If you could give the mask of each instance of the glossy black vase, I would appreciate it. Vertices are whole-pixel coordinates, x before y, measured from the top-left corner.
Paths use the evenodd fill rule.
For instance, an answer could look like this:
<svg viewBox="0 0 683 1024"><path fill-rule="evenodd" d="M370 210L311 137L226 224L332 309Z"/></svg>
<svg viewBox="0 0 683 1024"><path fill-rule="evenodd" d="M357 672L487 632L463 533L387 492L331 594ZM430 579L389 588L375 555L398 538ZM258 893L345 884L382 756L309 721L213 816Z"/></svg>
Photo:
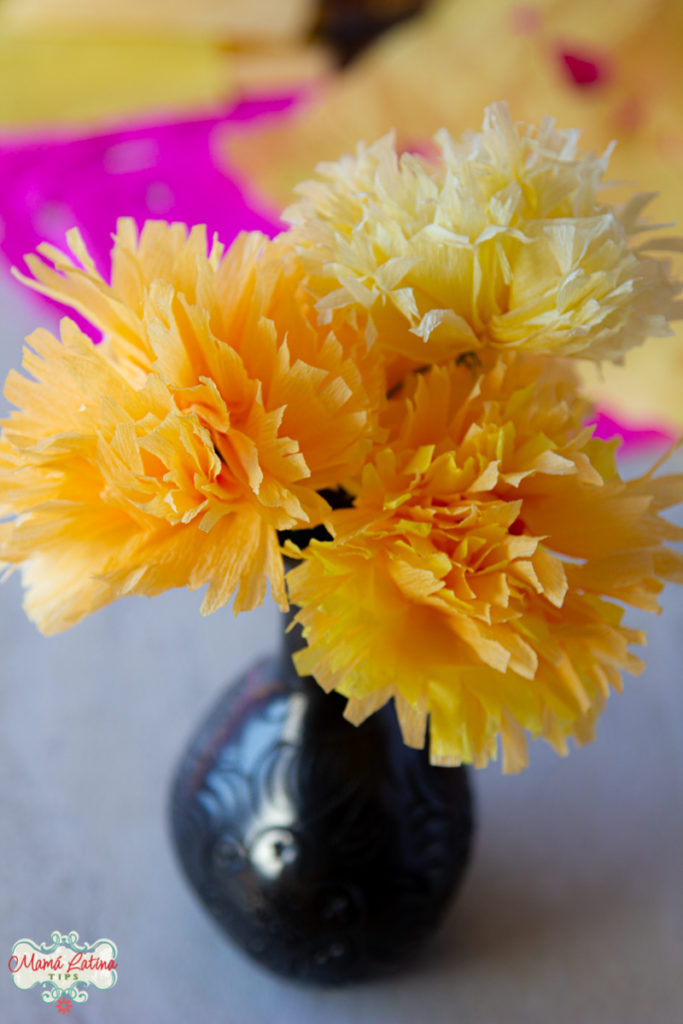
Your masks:
<svg viewBox="0 0 683 1024"><path fill-rule="evenodd" d="M402 741L392 705L355 728L342 717L345 701L336 694L326 695L313 680L299 678L291 662L291 651L302 644L297 631L287 635L281 657L263 661L232 686L196 735L180 765L172 795L172 827L178 854L191 884L221 927L249 954L274 971L299 979L322 983L345 982L397 970L439 924L467 863L472 831L471 801L466 770L430 767L424 752L409 749Z"/></svg>

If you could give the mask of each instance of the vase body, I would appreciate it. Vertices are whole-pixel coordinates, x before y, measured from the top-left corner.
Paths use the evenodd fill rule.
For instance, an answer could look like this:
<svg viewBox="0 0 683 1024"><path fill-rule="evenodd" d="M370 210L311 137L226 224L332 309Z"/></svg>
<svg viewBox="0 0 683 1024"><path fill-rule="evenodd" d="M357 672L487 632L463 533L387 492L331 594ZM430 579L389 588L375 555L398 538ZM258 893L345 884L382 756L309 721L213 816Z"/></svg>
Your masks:
<svg viewBox="0 0 683 1024"><path fill-rule="evenodd" d="M439 924L468 860L472 828L471 800L466 770L431 767L425 753L404 746L392 706L387 706L356 728L343 718L344 698L325 694L312 679L299 679L291 661L291 647L302 644L297 632L288 635L281 656L261 662L233 684L198 733L181 762L173 788L171 810L173 834L179 858L192 885L219 925L250 955L277 972L306 981L339 983L396 970Z"/></svg>

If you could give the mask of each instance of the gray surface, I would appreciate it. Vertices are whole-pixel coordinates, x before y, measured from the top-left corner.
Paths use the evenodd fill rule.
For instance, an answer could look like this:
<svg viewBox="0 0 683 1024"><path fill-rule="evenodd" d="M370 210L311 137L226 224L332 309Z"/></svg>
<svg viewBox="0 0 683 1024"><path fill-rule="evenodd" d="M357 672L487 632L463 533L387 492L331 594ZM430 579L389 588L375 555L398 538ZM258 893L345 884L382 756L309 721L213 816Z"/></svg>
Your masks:
<svg viewBox="0 0 683 1024"><path fill-rule="evenodd" d="M200 595L177 591L153 600L127 599L99 613L67 634L44 640L23 617L19 581L15 577L0 589L2 713L0 719L0 820L2 824L0 951L6 959L18 937L46 941L52 931L75 929L88 942L106 935L119 945L119 980L113 991L92 993L87 1003L59 1019L97 1024L201 1022L407 1024L683 1024L683 699L680 676L683 595L669 588L662 617L632 616L650 629L649 669L639 680L627 679L625 696L614 696L601 723L598 742L563 761L539 744L532 749L532 767L519 777L502 777L495 766L475 776L480 824L474 862L460 898L438 940L414 970L389 982L324 992L301 989L264 974L227 945L184 886L167 839L165 815L169 776L187 738L229 680L277 642L277 612L270 606L235 620L227 610L205 620L199 616ZM0 371L18 364L19 337L39 316L0 279L4 326L0 338ZM55 1018L55 1008L42 1006L37 991L19 992L5 969L0 984L1 1024L30 1024Z"/></svg>

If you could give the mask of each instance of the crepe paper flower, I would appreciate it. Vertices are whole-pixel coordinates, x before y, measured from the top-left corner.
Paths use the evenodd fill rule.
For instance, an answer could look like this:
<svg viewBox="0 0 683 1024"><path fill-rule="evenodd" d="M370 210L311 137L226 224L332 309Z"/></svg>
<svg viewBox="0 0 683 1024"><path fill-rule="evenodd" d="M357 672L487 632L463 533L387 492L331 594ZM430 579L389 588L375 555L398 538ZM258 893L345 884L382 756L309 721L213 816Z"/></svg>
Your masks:
<svg viewBox="0 0 683 1024"><path fill-rule="evenodd" d="M559 753L567 753L569 736L586 743L611 688L621 689L621 671L638 672L643 664L627 649L645 636L623 625L621 602L654 611L664 579L683 581L683 559L664 544L683 535L658 513L683 497L683 475L622 481L613 467L613 445L591 438L592 431L580 425L587 411L575 395L576 379L563 363L526 356L501 357L475 379L466 367L436 367L414 379L384 414L390 435L365 468L353 509L333 512L327 524L334 540L313 542L298 554L304 561L287 574L288 590L308 645L294 657L300 674L312 674L326 691L335 689L348 698L345 716L357 724L393 697L406 744L422 748L430 722L430 756L433 764L485 766L501 745L504 772L518 771L527 764L526 734L546 739Z"/></svg>
<svg viewBox="0 0 683 1024"><path fill-rule="evenodd" d="M424 15L385 35L358 63L319 89L308 105L270 124L246 126L243 132L225 137L223 147L232 167L237 167L272 201L286 205L296 183L310 176L316 164L354 150L358 139L372 140L395 128L400 149L420 149L442 127L456 136L478 122L481 109L505 96L517 118L535 124L550 110L562 128L580 125L583 146L601 153L613 139L619 140L610 162L610 178L622 184L611 193L620 202L633 182L655 194L648 214L654 221L683 223L683 118L683 70L680 41L683 36L683 4L669 0L626 0L619 4L596 4L589 0L528 0L446 1L432 4ZM683 327L666 344L654 339L626 355L624 367L609 367L603 376L588 366L585 379L591 395L624 424L645 423L664 432L679 431L683 424Z"/></svg>
<svg viewBox="0 0 683 1024"><path fill-rule="evenodd" d="M215 161L213 140L217 125L237 127L244 120L276 115L297 99L293 95L246 101L226 108L219 117L166 124L151 124L83 137L47 137L0 141L0 247L9 264L19 265L25 253L35 250L42 241L62 246L67 229L77 223L98 269L108 271L112 236L119 216L132 216L140 227L150 218L162 217L192 224L207 224L209 235L216 231L225 244L231 242L241 229L255 229L272 235L282 228L271 211L260 208L245 191L244 183L220 170Z"/></svg>
<svg viewBox="0 0 683 1024"><path fill-rule="evenodd" d="M210 111L246 89L273 90L291 88L316 79L328 69L332 60L322 47L310 43L307 36L314 20L314 0L256 0L248 5L239 0L206 0L199 4L167 4L152 0L112 5L75 0L67 4L26 0L5 0L0 7L0 124L5 128L72 124L86 125L149 111L175 116L186 111Z"/></svg>
<svg viewBox="0 0 683 1024"><path fill-rule="evenodd" d="M420 363L441 361L485 346L614 360L648 336L668 335L667 319L679 315L673 300L679 287L670 280L666 263L648 254L649 249L683 246L683 241L664 239L635 245L632 238L646 229L639 217L649 197L636 195L622 210L613 208L598 199L608 159L578 153L576 132L558 132L549 118L538 129L514 124L504 103L487 109L482 132L457 143L445 131L436 136L440 159L433 163L408 153L398 157L391 135L333 164L320 164L315 178L295 189L302 198L282 215L292 225L291 238L311 275L321 277L320 313L357 306L371 313L372 340Z"/></svg>
<svg viewBox="0 0 683 1024"><path fill-rule="evenodd" d="M220 342L238 349L248 371L282 374L282 367L264 364L265 352L256 351L258 338L251 343L246 332L262 320L272 321L275 341L285 343L292 360L340 373L357 396L355 400L339 387L334 397L351 417L354 423L358 410L377 408L386 388L380 360L365 350L353 323L340 323L337 335L320 328L304 276L286 235L271 241L258 232L242 233L224 257L224 248L215 235L208 253L206 228L198 225L189 232L185 224L148 221L140 233L130 218L120 218L111 254L111 283L99 273L77 228L67 233L68 253L48 244L39 245L37 253L24 257L32 277L13 272L24 284L83 315L104 337L103 349L137 387L150 371L159 372L163 361L170 385L184 387L195 382L188 374L188 365L204 368L199 352L206 346L212 370L213 343L193 333L183 333L183 320L177 303L183 303L205 319ZM316 470L315 486L333 486L347 461L342 457L338 465L328 461L320 481ZM344 428L326 439L327 451L343 451L349 439ZM161 340L159 320L170 330L175 323L177 337Z"/></svg>
<svg viewBox="0 0 683 1024"><path fill-rule="evenodd" d="M63 629L116 597L129 593L153 595L172 587L210 585L202 609L206 614L226 603L236 591L235 613L262 602L268 579L277 604L286 607L277 531L316 524L329 508L317 491L360 469L374 428L374 405L361 370L372 360L355 359L333 333L321 331L299 297L297 271L282 246L256 233L240 236L226 255L216 240L208 253L205 229L150 222L139 237L131 221L122 221L115 243L111 286L99 276L76 232L69 239L80 266L48 247L57 270L38 260L29 262L46 290L80 309L106 334L104 342L95 347L69 319L62 322L62 344L45 330L32 334L24 366L35 382L11 373L5 395L19 410L6 419L0 442L0 489L2 515L16 518L0 525L0 562L21 565L27 590L26 611L46 634Z"/></svg>

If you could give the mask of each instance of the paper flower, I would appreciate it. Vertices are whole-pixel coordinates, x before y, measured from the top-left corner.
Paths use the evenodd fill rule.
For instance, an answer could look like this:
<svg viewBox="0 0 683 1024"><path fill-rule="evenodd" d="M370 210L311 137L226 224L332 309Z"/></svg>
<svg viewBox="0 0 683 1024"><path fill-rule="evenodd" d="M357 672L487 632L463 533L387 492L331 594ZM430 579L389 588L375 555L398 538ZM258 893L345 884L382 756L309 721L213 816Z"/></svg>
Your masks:
<svg viewBox="0 0 683 1024"><path fill-rule="evenodd" d="M287 606L276 530L316 524L329 507L317 491L360 469L374 422L373 375L361 373L368 360L353 359L338 337L317 328L299 296L297 271L282 248L255 233L241 236L225 256L216 241L208 254L204 229L151 222L138 239L133 223L123 221L116 239L111 286L99 277L76 233L70 239L81 266L49 248L57 270L38 260L29 262L45 288L87 315L107 336L97 347L66 319L62 326L63 345L46 332L34 333L24 366L36 382L11 374L5 394L20 410L5 421L0 446L1 514L17 518L0 526L0 561L21 564L28 589L27 611L45 633L62 629L125 592L153 595L171 587L210 585L202 610L209 612L226 603L236 590L235 612L262 602L268 578L277 603Z"/></svg>
<svg viewBox="0 0 683 1024"><path fill-rule="evenodd" d="M460 0L456 2L433 3L425 15L388 34L357 64L326 84L306 107L269 125L248 127L241 135L226 134L224 146L231 163L281 205L291 202L293 185L310 176L316 164L354 150L358 139L373 140L395 128L399 149L421 149L442 126L456 136L477 123L483 107L505 96L517 118L535 124L550 111L562 128L580 126L583 147L601 152L614 140L619 140L610 162L610 179L619 186L609 193L619 202L634 185L653 194L649 217L654 221L683 223L683 118L682 3L669 0L632 0L604 6L588 0L525 0L524 4L503 0ZM654 338L626 355L624 366L611 366L599 374L594 366L586 367L586 382L594 399L623 423L678 433L683 425L683 328L677 327L675 336L663 342Z"/></svg>
<svg viewBox="0 0 683 1024"><path fill-rule="evenodd" d="M683 476L623 482L613 468L613 446L591 438L592 430L580 426L585 410L575 397L576 381L564 365L531 357L501 358L474 380L466 367L435 368L418 378L406 396L391 402L384 418L390 434L365 469L353 509L337 511L328 519L333 541L312 543L301 554L304 562L286 575L308 646L295 656L298 670L348 697L346 716L357 724L393 697L406 743L423 747L428 716L433 763L483 765L496 756L499 737L505 771L516 771L527 765L525 731L566 754L568 736L586 742L611 688L621 688L621 669L637 672L642 664L627 648L645 637L623 625L620 602L655 611L663 579L683 580L683 559L663 543L682 534L657 514L683 497Z"/></svg>
<svg viewBox="0 0 683 1024"><path fill-rule="evenodd" d="M443 360L484 347L616 359L648 337L670 334L666 319L678 315L673 300L677 290L664 263L633 244L633 236L643 230L639 217L648 197L636 196L622 209L611 208L598 197L608 159L578 153L576 132L558 132L547 118L538 129L515 125L505 104L487 109L482 132L457 143L444 131L437 136L440 160L434 163L408 153L398 157L391 136L333 164L321 164L314 179L296 188L302 199L282 215L292 225L291 239L311 275L320 278L320 312L357 307L369 311L373 328L371 341L420 363Z"/></svg>

